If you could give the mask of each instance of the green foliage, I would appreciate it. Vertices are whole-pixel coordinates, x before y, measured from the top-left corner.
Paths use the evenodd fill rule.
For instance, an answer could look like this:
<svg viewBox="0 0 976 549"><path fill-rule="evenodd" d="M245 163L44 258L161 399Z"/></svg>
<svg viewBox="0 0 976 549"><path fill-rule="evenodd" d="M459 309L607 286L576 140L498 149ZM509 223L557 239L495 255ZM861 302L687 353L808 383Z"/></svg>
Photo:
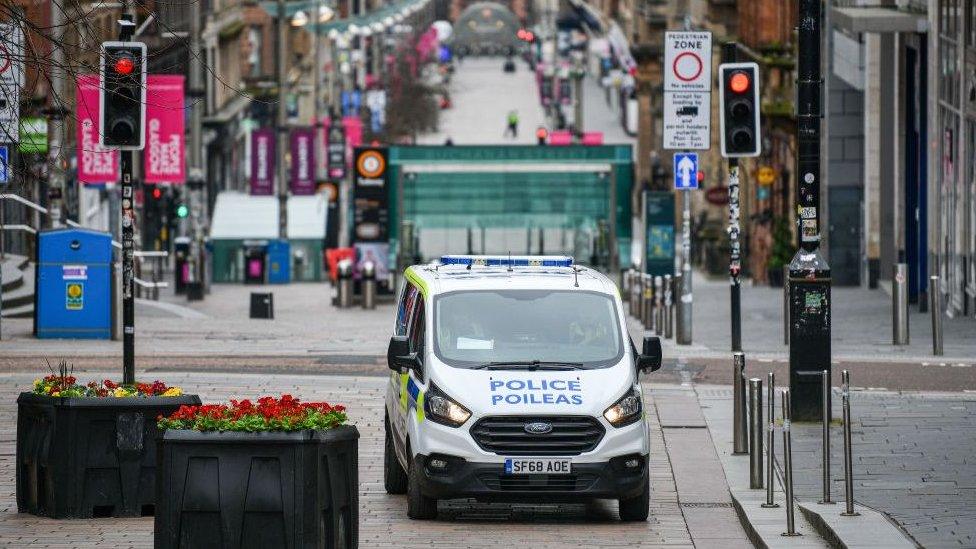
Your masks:
<svg viewBox="0 0 976 549"><path fill-rule="evenodd" d="M796 251L794 244L794 238L787 219L783 218L776 218L773 222L773 239L771 255L767 265L769 269L776 269L788 265Z"/></svg>

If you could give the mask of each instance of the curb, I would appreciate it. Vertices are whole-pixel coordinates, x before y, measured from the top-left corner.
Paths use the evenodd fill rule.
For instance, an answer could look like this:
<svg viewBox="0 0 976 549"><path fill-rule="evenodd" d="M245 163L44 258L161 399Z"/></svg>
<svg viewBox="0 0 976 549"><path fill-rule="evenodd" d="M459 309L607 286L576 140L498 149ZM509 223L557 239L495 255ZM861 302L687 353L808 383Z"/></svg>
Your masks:
<svg viewBox="0 0 976 549"><path fill-rule="evenodd" d="M874 509L855 503L855 511L861 515L856 518L839 516L844 507L841 503L831 506L826 506L798 501L797 506L805 519L831 546L840 549L871 547L897 549L912 549L921 546L896 525L885 515Z"/></svg>

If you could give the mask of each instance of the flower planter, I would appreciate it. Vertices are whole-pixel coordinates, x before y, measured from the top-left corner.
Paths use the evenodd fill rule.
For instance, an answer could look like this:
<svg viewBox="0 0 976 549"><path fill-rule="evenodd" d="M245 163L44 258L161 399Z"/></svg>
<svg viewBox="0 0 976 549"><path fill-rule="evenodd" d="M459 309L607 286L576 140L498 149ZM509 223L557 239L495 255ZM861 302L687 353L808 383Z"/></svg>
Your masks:
<svg viewBox="0 0 976 549"><path fill-rule="evenodd" d="M55 518L90 518L94 516L112 516L119 517L153 515L155 502L157 416L170 414L183 405L200 404L199 396L96 398L80 397L55 397L22 392L18 398L16 453L16 486L18 511Z"/></svg>
<svg viewBox="0 0 976 549"><path fill-rule="evenodd" d="M180 429L167 429L160 438L160 466L157 470L157 507L155 517L155 548L209 547L274 548L286 549L311 548L349 549L358 547L358 430L352 426L339 426L328 430L281 432L204 432Z"/></svg>

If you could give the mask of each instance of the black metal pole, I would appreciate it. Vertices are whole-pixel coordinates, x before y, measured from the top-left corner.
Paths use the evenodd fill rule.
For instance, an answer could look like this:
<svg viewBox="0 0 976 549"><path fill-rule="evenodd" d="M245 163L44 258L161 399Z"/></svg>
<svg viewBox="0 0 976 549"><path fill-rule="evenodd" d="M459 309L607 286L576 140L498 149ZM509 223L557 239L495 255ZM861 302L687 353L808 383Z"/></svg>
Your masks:
<svg viewBox="0 0 976 549"><path fill-rule="evenodd" d="M132 177L133 167L133 153L130 149L120 151L121 191L122 281L123 364L123 384L135 384L134 361L134 245L133 239L135 218L134 213L134 189ZM131 39L133 25L120 25L119 41L127 41Z"/></svg>
<svg viewBox="0 0 976 549"><path fill-rule="evenodd" d="M820 394L825 370L828 384L831 370L830 309L831 274L827 261L820 253L821 223L820 194L821 190L822 46L823 0L800 0L798 5L797 120L797 153L796 157L798 230L800 249L791 260L789 278L790 330L790 382L793 419L799 421L818 421L826 411Z"/></svg>
<svg viewBox="0 0 976 549"><path fill-rule="evenodd" d="M741 269L740 222L739 175L739 169L738 158L728 158L729 217L730 259L729 269L730 274L731 320L731 350L734 352L742 350L741 338L741 287L739 276ZM737 61L737 43L729 42L723 45L723 63L732 63Z"/></svg>

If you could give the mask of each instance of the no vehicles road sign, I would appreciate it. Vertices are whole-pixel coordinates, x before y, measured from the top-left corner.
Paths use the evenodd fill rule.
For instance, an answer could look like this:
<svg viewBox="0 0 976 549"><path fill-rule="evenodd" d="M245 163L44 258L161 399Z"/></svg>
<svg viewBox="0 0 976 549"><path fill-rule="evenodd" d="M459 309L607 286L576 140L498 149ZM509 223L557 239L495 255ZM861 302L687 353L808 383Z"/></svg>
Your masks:
<svg viewBox="0 0 976 549"><path fill-rule="evenodd" d="M675 153L673 158L674 186L676 190L698 189L698 155L695 153Z"/></svg>
<svg viewBox="0 0 976 549"><path fill-rule="evenodd" d="M711 74L712 36L710 32L696 31L665 32L664 91L691 92L710 92L712 84Z"/></svg>

